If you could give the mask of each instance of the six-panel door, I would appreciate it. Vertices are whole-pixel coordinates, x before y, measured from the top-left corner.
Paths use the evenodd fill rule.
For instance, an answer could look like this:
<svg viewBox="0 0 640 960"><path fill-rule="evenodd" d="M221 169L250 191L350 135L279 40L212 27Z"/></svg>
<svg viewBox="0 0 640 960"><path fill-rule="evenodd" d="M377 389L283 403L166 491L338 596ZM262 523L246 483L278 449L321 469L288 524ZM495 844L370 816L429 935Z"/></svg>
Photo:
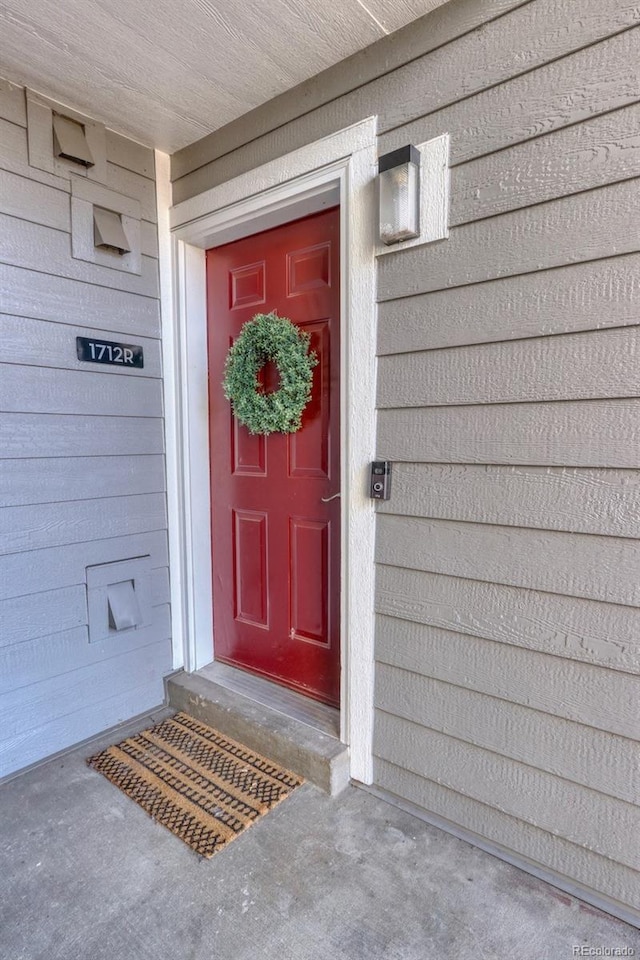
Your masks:
<svg viewBox="0 0 640 960"><path fill-rule="evenodd" d="M210 396L214 630L216 659L244 668L331 704L339 704L340 670L340 498L324 501L338 493L340 480L339 397L339 209L334 209L207 251ZM256 314L275 311L308 332L319 362L314 369L312 397L303 414L301 430L293 434L252 435L233 416L221 388L226 353L244 324ZM278 389L278 373L272 366L262 371L263 390Z"/></svg>

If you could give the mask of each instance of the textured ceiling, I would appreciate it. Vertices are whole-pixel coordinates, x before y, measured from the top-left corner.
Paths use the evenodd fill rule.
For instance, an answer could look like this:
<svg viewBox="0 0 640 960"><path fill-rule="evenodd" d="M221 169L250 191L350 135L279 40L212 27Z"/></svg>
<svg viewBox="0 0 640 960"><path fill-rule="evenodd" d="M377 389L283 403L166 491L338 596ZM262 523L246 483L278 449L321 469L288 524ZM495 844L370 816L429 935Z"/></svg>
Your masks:
<svg viewBox="0 0 640 960"><path fill-rule="evenodd" d="M145 143L172 153L441 5L445 0L198 0L5 0L0 9L0 75L36 90Z"/></svg>

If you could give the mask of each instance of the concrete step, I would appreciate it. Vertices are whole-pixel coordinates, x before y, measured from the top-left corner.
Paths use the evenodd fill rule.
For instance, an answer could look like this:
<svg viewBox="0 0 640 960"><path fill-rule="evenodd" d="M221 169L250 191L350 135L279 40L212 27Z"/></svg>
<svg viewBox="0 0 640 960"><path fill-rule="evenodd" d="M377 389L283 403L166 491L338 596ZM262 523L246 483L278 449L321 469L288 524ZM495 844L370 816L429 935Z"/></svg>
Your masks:
<svg viewBox="0 0 640 960"><path fill-rule="evenodd" d="M340 741L335 731L337 712L262 680L219 664L215 664L191 674L181 671L166 678L167 703L176 710L185 712L303 777L333 796L338 795L349 783L349 764L348 747Z"/></svg>

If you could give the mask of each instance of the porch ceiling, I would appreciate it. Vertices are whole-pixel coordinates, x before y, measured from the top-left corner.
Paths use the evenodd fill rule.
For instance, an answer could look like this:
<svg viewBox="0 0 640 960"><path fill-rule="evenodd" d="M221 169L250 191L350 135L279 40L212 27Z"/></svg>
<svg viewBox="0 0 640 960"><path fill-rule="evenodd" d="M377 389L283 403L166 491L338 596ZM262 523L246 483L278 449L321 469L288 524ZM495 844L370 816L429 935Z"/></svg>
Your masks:
<svg viewBox="0 0 640 960"><path fill-rule="evenodd" d="M96 118L119 132L169 152L177 150L443 4L446 0L303 0L137 0L7 0L0 9L0 74Z"/></svg>

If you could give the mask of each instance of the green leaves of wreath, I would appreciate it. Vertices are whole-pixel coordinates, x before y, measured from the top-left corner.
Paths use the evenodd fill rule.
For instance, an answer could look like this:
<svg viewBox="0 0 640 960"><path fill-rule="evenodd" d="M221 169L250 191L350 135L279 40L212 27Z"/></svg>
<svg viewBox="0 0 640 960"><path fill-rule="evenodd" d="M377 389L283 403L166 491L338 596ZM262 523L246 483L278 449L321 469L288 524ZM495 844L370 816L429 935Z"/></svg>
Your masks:
<svg viewBox="0 0 640 960"><path fill-rule="evenodd" d="M315 352L309 352L310 337L287 318L278 316L274 313L258 314L243 325L239 336L230 349L226 358L223 385L224 395L231 401L234 415L254 434L269 434L274 432L293 433L300 429L302 414L311 396L313 368L318 362ZM279 389L272 393L260 392L259 372L269 359L276 365L280 379Z"/></svg>

